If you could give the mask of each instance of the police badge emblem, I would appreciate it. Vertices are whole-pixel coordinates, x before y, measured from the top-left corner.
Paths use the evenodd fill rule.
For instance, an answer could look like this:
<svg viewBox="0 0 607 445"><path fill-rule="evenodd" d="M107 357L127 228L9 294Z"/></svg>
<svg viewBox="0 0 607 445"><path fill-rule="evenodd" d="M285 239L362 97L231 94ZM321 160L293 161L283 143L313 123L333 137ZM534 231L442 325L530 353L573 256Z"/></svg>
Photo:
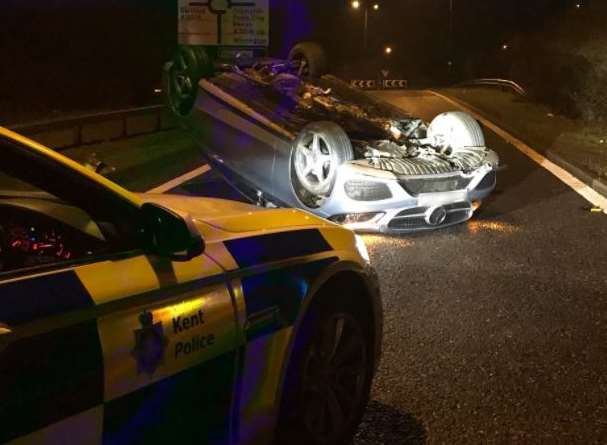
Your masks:
<svg viewBox="0 0 607 445"><path fill-rule="evenodd" d="M154 374L158 367L164 361L164 352L168 344L168 340L164 335L162 323L154 323L152 313L145 311L138 317L142 328L134 331L135 341L135 346L131 353L137 362L137 370L138 374L144 373L151 377Z"/></svg>

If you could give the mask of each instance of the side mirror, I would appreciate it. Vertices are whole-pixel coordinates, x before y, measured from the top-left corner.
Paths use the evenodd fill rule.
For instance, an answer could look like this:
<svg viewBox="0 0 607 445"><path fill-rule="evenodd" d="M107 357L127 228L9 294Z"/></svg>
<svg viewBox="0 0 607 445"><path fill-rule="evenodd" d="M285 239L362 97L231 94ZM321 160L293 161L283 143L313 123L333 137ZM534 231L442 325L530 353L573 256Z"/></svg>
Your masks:
<svg viewBox="0 0 607 445"><path fill-rule="evenodd" d="M142 218L146 234L146 246L148 250L161 256L170 258L175 261L187 261L200 255L204 252L205 244L199 232L189 219L184 218L172 211L156 204L150 203L145 203L141 208Z"/></svg>

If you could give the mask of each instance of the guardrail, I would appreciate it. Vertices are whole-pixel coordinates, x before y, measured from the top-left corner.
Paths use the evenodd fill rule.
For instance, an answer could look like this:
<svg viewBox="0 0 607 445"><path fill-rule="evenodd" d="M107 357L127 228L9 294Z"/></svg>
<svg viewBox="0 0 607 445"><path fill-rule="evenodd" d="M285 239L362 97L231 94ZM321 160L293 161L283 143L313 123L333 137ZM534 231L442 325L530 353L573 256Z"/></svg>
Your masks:
<svg viewBox="0 0 607 445"><path fill-rule="evenodd" d="M522 86L515 82L510 80L502 79L488 79L476 79L460 83L454 86L485 86L498 87L502 89L509 89L518 94L522 96L527 96L527 92Z"/></svg>
<svg viewBox="0 0 607 445"><path fill-rule="evenodd" d="M151 133L164 130L168 130L177 126L175 119L164 105L151 106L97 113L10 126L11 130L20 133L51 147L59 150L79 146L114 140Z"/></svg>

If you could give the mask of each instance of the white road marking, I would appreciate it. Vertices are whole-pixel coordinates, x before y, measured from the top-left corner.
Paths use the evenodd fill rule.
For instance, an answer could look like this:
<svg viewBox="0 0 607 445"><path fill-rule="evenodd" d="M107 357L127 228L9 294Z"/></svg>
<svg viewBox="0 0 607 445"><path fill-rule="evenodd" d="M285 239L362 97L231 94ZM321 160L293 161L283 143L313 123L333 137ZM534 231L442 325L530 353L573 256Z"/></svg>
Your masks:
<svg viewBox="0 0 607 445"><path fill-rule="evenodd" d="M200 167L159 186L147 191L146 193L157 194L162 194L167 192L201 175L206 173L212 169L209 165L204 165Z"/></svg>
<svg viewBox="0 0 607 445"><path fill-rule="evenodd" d="M607 209L607 198L577 178L569 172L552 162L519 139L512 135L484 117L455 100L434 91L428 90L429 92L475 117L478 120L504 140L512 145L542 167L547 170L597 208Z"/></svg>

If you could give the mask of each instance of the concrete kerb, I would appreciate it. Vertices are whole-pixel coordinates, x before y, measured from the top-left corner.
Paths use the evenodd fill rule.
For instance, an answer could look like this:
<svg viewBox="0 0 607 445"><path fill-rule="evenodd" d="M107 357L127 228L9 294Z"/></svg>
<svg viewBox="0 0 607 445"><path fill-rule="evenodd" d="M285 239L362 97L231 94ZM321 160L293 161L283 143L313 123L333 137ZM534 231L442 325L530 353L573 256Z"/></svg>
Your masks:
<svg viewBox="0 0 607 445"><path fill-rule="evenodd" d="M547 158L564 169L570 172L587 185L595 190L604 196L607 196L607 184L598 178L594 178L593 176L582 169L572 164L555 152L549 150L545 153Z"/></svg>

